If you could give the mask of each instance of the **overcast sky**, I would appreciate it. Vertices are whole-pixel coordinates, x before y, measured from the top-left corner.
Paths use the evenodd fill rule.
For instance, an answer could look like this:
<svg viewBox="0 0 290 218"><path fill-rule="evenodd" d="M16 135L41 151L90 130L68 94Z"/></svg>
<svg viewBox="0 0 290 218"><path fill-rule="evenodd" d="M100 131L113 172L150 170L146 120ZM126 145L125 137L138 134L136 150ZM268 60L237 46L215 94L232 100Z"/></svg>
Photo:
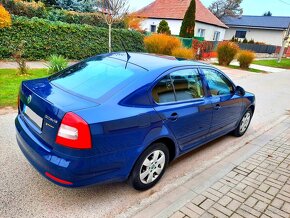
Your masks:
<svg viewBox="0 0 290 218"><path fill-rule="evenodd" d="M261 15L265 12L267 11L271 11L274 17L275 16L290 16L290 0L243 0L242 7L244 10L244 15ZM154 1L152 0L129 0L131 8L129 10L134 11L143 7L147 5L152 2ZM207 7L214 1L212 0L201 0L202 3Z"/></svg>

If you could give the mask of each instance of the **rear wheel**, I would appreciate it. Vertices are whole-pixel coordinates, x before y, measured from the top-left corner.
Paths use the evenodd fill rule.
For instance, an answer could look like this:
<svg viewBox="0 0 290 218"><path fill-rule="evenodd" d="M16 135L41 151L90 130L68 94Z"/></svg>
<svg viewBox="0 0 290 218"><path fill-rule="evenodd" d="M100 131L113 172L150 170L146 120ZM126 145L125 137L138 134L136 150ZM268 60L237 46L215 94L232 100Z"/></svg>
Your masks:
<svg viewBox="0 0 290 218"><path fill-rule="evenodd" d="M238 126L233 132L234 135L238 137L243 136L247 130L250 124L252 117L253 112L252 111L251 109L248 109L245 113L240 121L240 122Z"/></svg>
<svg viewBox="0 0 290 218"><path fill-rule="evenodd" d="M164 173L169 161L169 152L167 146L162 143L154 143L146 150L142 154L137 161L134 167L130 176L129 181L134 188L138 190L146 190L152 187L160 180Z"/></svg>

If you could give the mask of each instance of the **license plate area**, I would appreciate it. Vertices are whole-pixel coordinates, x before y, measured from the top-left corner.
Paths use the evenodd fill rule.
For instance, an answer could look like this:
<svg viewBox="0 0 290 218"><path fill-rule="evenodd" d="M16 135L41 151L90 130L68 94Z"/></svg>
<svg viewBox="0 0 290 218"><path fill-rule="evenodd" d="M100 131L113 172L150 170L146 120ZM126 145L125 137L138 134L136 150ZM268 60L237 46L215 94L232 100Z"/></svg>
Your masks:
<svg viewBox="0 0 290 218"><path fill-rule="evenodd" d="M42 129L43 118L42 118L35 113L31 108L26 105L24 105L23 112L23 113L27 119L31 122L40 130Z"/></svg>

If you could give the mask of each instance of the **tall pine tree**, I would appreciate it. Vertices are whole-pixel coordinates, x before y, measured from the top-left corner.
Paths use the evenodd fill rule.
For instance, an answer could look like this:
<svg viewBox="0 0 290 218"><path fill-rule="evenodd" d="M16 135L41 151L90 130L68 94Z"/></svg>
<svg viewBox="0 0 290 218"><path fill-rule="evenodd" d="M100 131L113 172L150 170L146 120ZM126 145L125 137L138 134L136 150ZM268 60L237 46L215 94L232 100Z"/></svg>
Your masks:
<svg viewBox="0 0 290 218"><path fill-rule="evenodd" d="M195 22L196 4L195 0L191 0L191 2L185 14L180 31L180 32L179 36L181 37L190 38L194 37Z"/></svg>

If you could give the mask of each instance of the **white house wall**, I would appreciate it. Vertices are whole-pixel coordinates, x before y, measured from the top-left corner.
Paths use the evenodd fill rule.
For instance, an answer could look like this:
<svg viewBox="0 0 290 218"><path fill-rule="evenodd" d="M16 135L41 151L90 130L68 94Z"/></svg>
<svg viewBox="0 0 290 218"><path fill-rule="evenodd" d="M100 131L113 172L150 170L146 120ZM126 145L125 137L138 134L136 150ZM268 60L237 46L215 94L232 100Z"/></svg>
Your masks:
<svg viewBox="0 0 290 218"><path fill-rule="evenodd" d="M226 29L212 25L196 22L195 29L195 35L197 35L199 27L200 28L205 29L205 37L204 35L205 40L209 41L213 41L214 33L216 31L220 32L219 42L220 41L224 40L225 31ZM171 20L165 20L167 21L171 31L172 36L173 35L179 35L180 30L182 22L182 20L173 20L169 19ZM151 25L156 25L156 31L158 27L160 22L163 19L150 19L150 18L144 20L141 25L142 29L150 33Z"/></svg>
<svg viewBox="0 0 290 218"><path fill-rule="evenodd" d="M272 30L253 29L241 28L231 28L226 30L225 39L226 40L230 40L235 34L237 29L238 30L245 30L247 31L246 35L246 39L249 40L253 39L256 42L262 42L271 45L281 46L282 42L283 34L284 36L284 31Z"/></svg>

